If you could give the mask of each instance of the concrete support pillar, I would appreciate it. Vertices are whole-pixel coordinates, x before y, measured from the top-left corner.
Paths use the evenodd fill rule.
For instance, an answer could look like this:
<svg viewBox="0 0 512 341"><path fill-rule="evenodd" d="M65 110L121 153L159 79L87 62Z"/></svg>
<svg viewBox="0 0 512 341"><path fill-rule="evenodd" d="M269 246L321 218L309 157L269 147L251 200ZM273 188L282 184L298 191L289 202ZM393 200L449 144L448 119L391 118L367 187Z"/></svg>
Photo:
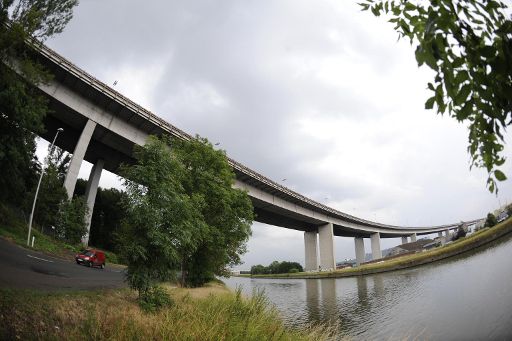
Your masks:
<svg viewBox="0 0 512 341"><path fill-rule="evenodd" d="M304 232L305 252L305 271L313 271L318 269L317 243L317 231L313 231L309 232Z"/></svg>
<svg viewBox="0 0 512 341"><path fill-rule="evenodd" d="M442 232L438 232L438 237L441 238L442 238L443 234L442 236Z"/></svg>
<svg viewBox="0 0 512 341"><path fill-rule="evenodd" d="M416 242L417 241L417 237L416 233L415 233L411 235L411 242Z"/></svg>
<svg viewBox="0 0 512 341"><path fill-rule="evenodd" d="M402 243L403 244L407 244L408 242L408 238L407 236L403 236L401 237Z"/></svg>
<svg viewBox="0 0 512 341"><path fill-rule="evenodd" d="M373 233L371 236L372 260L373 259L374 260L383 258L382 257L382 254L380 246L380 233L376 232L378 233Z"/></svg>
<svg viewBox="0 0 512 341"><path fill-rule="evenodd" d="M77 143L75 147L71 161L65 178L64 185L69 198L71 199L73 195L80 167L87 149L89 143L93 133L96 126L96 121L88 120L86 125L83 130Z"/></svg>
<svg viewBox="0 0 512 341"><path fill-rule="evenodd" d="M361 237L356 237L354 238L355 244L355 249L356 261L356 265L358 266L365 261L365 256L364 239Z"/></svg>
<svg viewBox="0 0 512 341"><path fill-rule="evenodd" d="M321 270L334 270L336 269L334 249L333 228L333 223L328 223L318 228L319 234L319 242L320 260Z"/></svg>
<svg viewBox="0 0 512 341"><path fill-rule="evenodd" d="M445 235L448 239L450 233L449 230L445 230Z"/></svg>
<svg viewBox="0 0 512 341"><path fill-rule="evenodd" d="M86 235L82 239L82 243L86 246L88 245L90 230L91 222L94 206L95 200L100 179L104 164L104 160L100 159L93 165L86 188L85 195L87 203L88 208L88 212L86 216L86 221L87 231Z"/></svg>

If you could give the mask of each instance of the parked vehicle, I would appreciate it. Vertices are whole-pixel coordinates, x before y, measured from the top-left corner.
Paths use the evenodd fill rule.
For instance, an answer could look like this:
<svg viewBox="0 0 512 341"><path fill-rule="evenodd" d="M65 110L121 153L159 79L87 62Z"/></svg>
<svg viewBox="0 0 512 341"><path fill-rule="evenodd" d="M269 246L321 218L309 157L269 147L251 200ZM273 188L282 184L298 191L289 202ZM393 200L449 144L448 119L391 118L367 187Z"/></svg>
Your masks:
<svg viewBox="0 0 512 341"><path fill-rule="evenodd" d="M506 211L504 211L500 213L497 219L498 224L499 223L507 219L509 215L508 214Z"/></svg>
<svg viewBox="0 0 512 341"><path fill-rule="evenodd" d="M105 266L105 256L104 252L98 250L86 249L80 253L75 256L75 260L77 264L82 265L86 265L90 267L97 266L101 267L103 270Z"/></svg>

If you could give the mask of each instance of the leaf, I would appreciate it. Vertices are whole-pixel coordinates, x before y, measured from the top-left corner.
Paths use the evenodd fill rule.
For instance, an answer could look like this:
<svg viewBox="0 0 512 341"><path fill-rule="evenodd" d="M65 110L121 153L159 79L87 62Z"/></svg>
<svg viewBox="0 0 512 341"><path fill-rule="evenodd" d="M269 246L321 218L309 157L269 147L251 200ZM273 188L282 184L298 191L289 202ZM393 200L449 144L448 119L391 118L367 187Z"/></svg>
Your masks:
<svg viewBox="0 0 512 341"><path fill-rule="evenodd" d="M492 193L494 193L495 186L495 182L493 181L491 180L493 179L488 179L492 181L488 181L489 192L490 191Z"/></svg>
<svg viewBox="0 0 512 341"><path fill-rule="evenodd" d="M469 84L465 84L457 94L454 100L455 105L462 105L466 100L471 92L471 85Z"/></svg>
<svg viewBox="0 0 512 341"><path fill-rule="evenodd" d="M413 4L409 2L408 1L405 5L404 10L405 12L410 11L416 10L417 7Z"/></svg>
<svg viewBox="0 0 512 341"><path fill-rule="evenodd" d="M480 51L481 55L487 58L491 58L495 56L496 52L497 52L494 47L490 46L485 46L481 48L480 47Z"/></svg>
<svg viewBox="0 0 512 341"><path fill-rule="evenodd" d="M499 170L495 170L494 173L495 176L498 181L505 181L507 178L503 172Z"/></svg>
<svg viewBox="0 0 512 341"><path fill-rule="evenodd" d="M363 3L358 3L358 4L362 9L360 10L364 11L368 10L369 6L369 4Z"/></svg>
<svg viewBox="0 0 512 341"><path fill-rule="evenodd" d="M425 109L429 110L432 109L436 99L436 97L434 96L430 98L425 102Z"/></svg>
<svg viewBox="0 0 512 341"><path fill-rule="evenodd" d="M456 69L460 67L464 64L464 59L461 57L458 57L454 58L454 59L452 63L452 68Z"/></svg>
<svg viewBox="0 0 512 341"><path fill-rule="evenodd" d="M469 75L467 71L463 70L461 71L459 71L455 77L455 81L456 83L461 84L468 80L469 80Z"/></svg>
<svg viewBox="0 0 512 341"><path fill-rule="evenodd" d="M461 109L456 112L456 118L460 121L462 121L468 118L470 114L474 111L472 110L473 108L472 101L469 101L465 103L465 104Z"/></svg>
<svg viewBox="0 0 512 341"><path fill-rule="evenodd" d="M416 48L415 55L418 65L419 66L423 65L423 64L425 60L423 48L420 45Z"/></svg>

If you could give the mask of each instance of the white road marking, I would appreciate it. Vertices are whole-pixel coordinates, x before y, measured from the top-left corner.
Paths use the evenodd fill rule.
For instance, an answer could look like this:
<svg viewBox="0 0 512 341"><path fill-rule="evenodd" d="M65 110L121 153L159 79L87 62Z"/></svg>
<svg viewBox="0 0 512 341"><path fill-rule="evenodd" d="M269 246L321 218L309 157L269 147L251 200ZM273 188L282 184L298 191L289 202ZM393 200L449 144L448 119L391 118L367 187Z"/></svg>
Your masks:
<svg viewBox="0 0 512 341"><path fill-rule="evenodd" d="M30 255L27 254L28 257L44 261L48 262L53 263L53 261L45 259Z"/></svg>

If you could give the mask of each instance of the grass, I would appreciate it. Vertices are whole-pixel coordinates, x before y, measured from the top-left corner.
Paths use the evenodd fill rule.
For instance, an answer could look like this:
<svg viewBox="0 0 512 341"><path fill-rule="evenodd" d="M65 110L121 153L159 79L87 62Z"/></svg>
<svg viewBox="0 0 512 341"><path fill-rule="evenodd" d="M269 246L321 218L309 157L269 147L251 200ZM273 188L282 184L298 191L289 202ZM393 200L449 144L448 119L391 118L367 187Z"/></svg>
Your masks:
<svg viewBox="0 0 512 341"><path fill-rule="evenodd" d="M194 289L166 288L174 301L173 305L156 313L144 313L138 306L135 293L128 289L105 291L69 293L43 293L31 291L11 290L0 290L0 339L86 340L90 339L105 340L233 340L326 340L335 337L334 329L322 327L310 327L302 329L291 329L284 326L277 311L269 303L263 293L257 293L251 298L243 298L239 289L234 293L219 284L211 284L206 287Z"/></svg>
<svg viewBox="0 0 512 341"><path fill-rule="evenodd" d="M509 219L491 228L487 228L476 232L469 236L458 240L452 243L431 250L387 260L383 259L382 262L366 264L355 268L346 268L341 270L316 273L294 273L271 275L245 275L245 277L260 278L319 278L346 277L370 274L398 270L421 265L444 259L469 251L482 246L507 234L512 232L512 218Z"/></svg>
<svg viewBox="0 0 512 341"><path fill-rule="evenodd" d="M13 209L0 204L0 236L1 236L21 246L26 247L28 228L27 224L15 213ZM35 237L34 247L31 249L38 251L60 257L68 259L83 249L83 245L71 245L53 238L52 237L40 232L34 225L31 231L31 235ZM114 253L109 251L104 251L105 253L107 263L114 264L119 264L118 256Z"/></svg>

